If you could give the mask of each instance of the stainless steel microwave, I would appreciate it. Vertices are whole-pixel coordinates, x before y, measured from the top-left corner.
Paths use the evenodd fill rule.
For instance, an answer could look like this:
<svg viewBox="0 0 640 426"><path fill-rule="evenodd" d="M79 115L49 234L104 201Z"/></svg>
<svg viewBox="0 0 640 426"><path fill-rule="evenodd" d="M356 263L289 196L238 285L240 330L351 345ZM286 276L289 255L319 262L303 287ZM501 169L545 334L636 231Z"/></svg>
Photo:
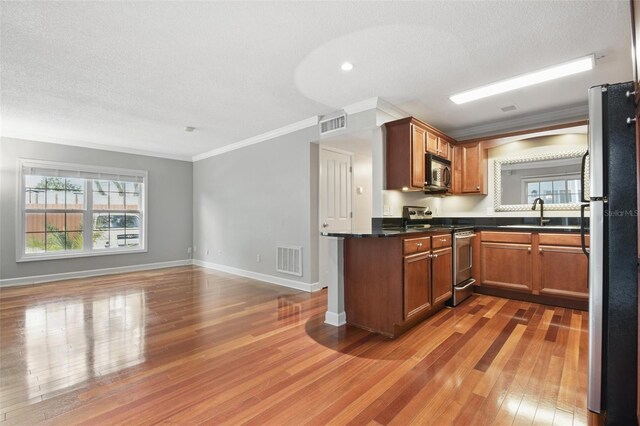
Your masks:
<svg viewBox="0 0 640 426"><path fill-rule="evenodd" d="M452 176L451 161L441 157L428 153L425 156L425 175L424 192L445 192L451 188Z"/></svg>

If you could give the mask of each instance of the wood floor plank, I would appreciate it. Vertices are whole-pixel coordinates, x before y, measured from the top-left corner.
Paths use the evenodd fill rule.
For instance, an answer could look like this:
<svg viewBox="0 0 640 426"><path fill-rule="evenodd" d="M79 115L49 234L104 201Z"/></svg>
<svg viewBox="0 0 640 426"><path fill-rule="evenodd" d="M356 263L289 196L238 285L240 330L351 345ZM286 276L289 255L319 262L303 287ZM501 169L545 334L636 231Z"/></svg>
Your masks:
<svg viewBox="0 0 640 426"><path fill-rule="evenodd" d="M476 295L456 308L447 308L393 341L350 326L336 328L324 324L326 290L312 294L193 266L173 268L0 289L0 425L136 424L180 424L331 425L360 424L382 425L589 424L586 406L586 368L588 315L582 312L480 295Z"/></svg>

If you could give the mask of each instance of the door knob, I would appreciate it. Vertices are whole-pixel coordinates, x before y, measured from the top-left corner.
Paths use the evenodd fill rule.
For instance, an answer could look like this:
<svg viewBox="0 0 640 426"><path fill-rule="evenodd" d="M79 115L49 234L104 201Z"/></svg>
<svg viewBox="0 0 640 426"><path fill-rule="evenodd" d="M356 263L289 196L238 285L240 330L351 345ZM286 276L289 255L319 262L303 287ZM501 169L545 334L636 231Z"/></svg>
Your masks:
<svg viewBox="0 0 640 426"><path fill-rule="evenodd" d="M323 228L325 228L329 226L328 223L324 222L322 225Z"/></svg>

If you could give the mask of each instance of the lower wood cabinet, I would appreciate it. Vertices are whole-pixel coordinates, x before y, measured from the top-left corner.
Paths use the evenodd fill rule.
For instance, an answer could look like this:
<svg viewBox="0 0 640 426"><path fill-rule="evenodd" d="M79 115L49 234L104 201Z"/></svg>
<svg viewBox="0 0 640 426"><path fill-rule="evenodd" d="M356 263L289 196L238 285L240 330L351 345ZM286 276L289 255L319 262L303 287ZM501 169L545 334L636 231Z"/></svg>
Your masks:
<svg viewBox="0 0 640 426"><path fill-rule="evenodd" d="M452 261L453 255L451 246L446 248L432 251L432 288L433 292L432 299L434 304L444 303L452 297L452 286L453 276Z"/></svg>
<svg viewBox="0 0 640 426"><path fill-rule="evenodd" d="M580 247L540 245L538 252L540 256L539 265L539 290L541 294L588 300L588 260Z"/></svg>
<svg viewBox="0 0 640 426"><path fill-rule="evenodd" d="M483 231L480 238L480 280L476 288L478 292L534 301L547 304L587 310L588 300L588 260L581 248L580 236L575 234L503 232Z"/></svg>
<svg viewBox="0 0 640 426"><path fill-rule="evenodd" d="M528 292L532 291L532 269L531 244L516 244L492 242L486 242L482 241L481 244L481 280L482 284L495 286L518 291L524 291Z"/></svg>
<svg viewBox="0 0 640 426"><path fill-rule="evenodd" d="M408 319L415 315L427 310L431 309L432 304L431 277L431 254L427 253L423 253L404 257L404 319Z"/></svg>
<svg viewBox="0 0 640 426"><path fill-rule="evenodd" d="M423 319L443 308L445 303L452 295L452 252L450 235L424 232L408 238L402 236L382 238L346 238L344 249L344 288L347 323L392 337L399 335Z"/></svg>

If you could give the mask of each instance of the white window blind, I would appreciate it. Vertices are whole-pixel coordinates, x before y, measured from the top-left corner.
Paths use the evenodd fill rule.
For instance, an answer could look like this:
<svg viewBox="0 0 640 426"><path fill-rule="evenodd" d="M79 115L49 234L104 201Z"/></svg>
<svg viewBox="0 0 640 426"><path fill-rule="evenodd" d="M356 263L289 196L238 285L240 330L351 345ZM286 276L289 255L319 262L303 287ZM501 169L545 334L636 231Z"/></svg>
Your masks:
<svg viewBox="0 0 640 426"><path fill-rule="evenodd" d="M70 164L57 164L42 162L32 162L26 161L22 163L22 174L27 175L48 176L64 178L76 178L102 180L112 180L125 182L140 183L144 182L145 173L132 170L109 168L91 168Z"/></svg>

